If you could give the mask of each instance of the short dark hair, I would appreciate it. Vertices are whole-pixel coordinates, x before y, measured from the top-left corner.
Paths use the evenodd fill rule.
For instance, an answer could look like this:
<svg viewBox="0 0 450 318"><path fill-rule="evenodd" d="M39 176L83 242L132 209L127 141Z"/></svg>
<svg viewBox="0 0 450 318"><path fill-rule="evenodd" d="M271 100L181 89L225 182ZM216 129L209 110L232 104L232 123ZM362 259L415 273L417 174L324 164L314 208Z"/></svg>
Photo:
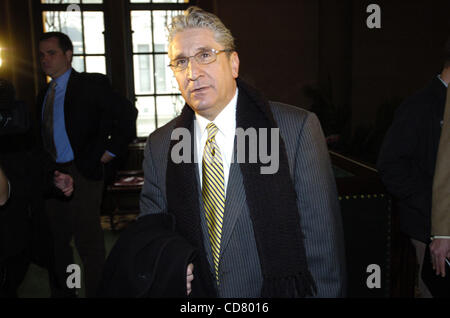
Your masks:
<svg viewBox="0 0 450 318"><path fill-rule="evenodd" d="M73 46L72 42L69 37L65 34L61 32L49 32L42 34L42 35L39 40L39 42L41 42L47 40L51 38L57 38L58 40L59 46L65 54L69 50L73 52Z"/></svg>

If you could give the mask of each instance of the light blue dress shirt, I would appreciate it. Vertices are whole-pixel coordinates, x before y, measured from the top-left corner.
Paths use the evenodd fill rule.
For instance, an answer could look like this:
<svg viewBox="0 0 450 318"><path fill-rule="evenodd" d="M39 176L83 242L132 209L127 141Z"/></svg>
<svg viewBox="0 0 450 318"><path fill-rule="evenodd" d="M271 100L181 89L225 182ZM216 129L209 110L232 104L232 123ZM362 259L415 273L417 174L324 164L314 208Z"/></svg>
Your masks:
<svg viewBox="0 0 450 318"><path fill-rule="evenodd" d="M55 148L56 148L57 155L56 162L59 163L65 163L74 160L74 154L67 133L65 125L64 108L65 97L67 86L72 71L71 67L69 70L59 77L52 80L56 82L54 104L53 123ZM44 100L44 104L43 111L45 106L47 97L49 90L48 90Z"/></svg>

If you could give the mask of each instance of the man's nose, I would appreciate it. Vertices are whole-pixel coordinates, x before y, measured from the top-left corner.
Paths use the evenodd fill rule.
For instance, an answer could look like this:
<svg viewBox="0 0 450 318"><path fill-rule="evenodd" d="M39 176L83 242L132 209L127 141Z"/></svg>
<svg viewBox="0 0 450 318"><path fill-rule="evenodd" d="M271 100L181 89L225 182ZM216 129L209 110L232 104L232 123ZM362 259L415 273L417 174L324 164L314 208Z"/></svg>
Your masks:
<svg viewBox="0 0 450 318"><path fill-rule="evenodd" d="M201 74L201 68L200 66L197 62L194 57L191 57L189 60L188 66L186 72L187 70L188 79L194 81L198 79L198 78Z"/></svg>
<svg viewBox="0 0 450 318"><path fill-rule="evenodd" d="M42 55L40 59L41 63L47 62L48 60L48 56L46 55Z"/></svg>

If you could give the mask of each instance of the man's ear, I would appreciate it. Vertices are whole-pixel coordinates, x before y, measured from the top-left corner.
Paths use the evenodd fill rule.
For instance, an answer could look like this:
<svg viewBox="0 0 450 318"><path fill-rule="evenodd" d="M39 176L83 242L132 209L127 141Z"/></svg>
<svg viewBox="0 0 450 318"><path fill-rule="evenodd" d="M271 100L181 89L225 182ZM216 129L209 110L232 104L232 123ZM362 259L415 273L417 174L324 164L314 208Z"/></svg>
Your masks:
<svg viewBox="0 0 450 318"><path fill-rule="evenodd" d="M73 51L69 50L68 49L65 53L66 58L69 63L71 64L73 59Z"/></svg>
<svg viewBox="0 0 450 318"><path fill-rule="evenodd" d="M232 70L232 74L234 78L237 78L239 75L239 66L240 62L239 60L238 53L233 51L230 57L230 61Z"/></svg>

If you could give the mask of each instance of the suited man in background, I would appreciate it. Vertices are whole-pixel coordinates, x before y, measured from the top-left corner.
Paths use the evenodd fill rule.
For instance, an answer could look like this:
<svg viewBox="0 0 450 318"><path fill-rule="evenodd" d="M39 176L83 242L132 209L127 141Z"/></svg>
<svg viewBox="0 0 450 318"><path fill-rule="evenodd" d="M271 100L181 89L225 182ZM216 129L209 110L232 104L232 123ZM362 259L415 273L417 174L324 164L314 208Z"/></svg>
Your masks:
<svg viewBox="0 0 450 318"><path fill-rule="evenodd" d="M42 35L39 41L40 60L42 69L52 80L47 87L40 92L37 103L37 112L39 127L42 137L42 151L48 171L55 168L71 175L74 180L74 192L69 200L49 199L45 202L54 240L55 273L50 275L52 297L71 297L76 295L74 290L68 289L66 285L67 274L66 270L68 265L73 263L73 252L70 244L72 236L85 268L84 280L87 298L95 295L104 264L105 250L103 233L100 223L100 210L103 188L104 166L125 152L136 131L132 131L137 114L136 109L128 104L122 103L113 90L106 75L91 73L77 73L71 66L73 51L72 41L65 34L58 32L50 32Z"/></svg>
<svg viewBox="0 0 450 318"><path fill-rule="evenodd" d="M446 276L446 263L445 259L450 260L450 165L447 163L450 156L450 89L448 85L450 82L450 36L447 41L445 50L446 60L445 66L441 73L441 77L447 87L446 98L443 122L436 162L436 168L433 180L432 205L431 218L431 233L433 240L430 245L430 250L433 266L437 275Z"/></svg>
<svg viewBox="0 0 450 318"><path fill-rule="evenodd" d="M239 60L231 33L216 16L192 6L183 15L173 19L169 37L169 55L171 66L186 104L180 116L151 134L147 140L144 163L145 180L141 195L141 218L152 214L169 213L175 217L175 231L199 251L199 257L187 267L186 292L192 296L245 297L345 297L346 285L343 233L335 183L323 134L316 116L302 109L265 100L260 93L238 78ZM278 167L269 173L262 173L264 166L260 159L255 163L248 160L253 154L246 145L242 155L239 151L237 132L241 127L245 131L253 130L268 146L269 152L279 153ZM178 131L189 133L187 145L192 147L192 153L183 148L183 155L190 153L186 162L177 160L179 142L170 136ZM270 132L279 128L280 138L275 141L259 132L266 127ZM236 160L241 154L246 160Z"/></svg>
<svg viewBox="0 0 450 318"><path fill-rule="evenodd" d="M435 229L432 233L432 218L431 214L433 190L433 177L439 172L435 171L440 138L443 125L444 110L448 86L450 82L450 52L447 44L443 68L441 72L435 76L425 88L405 100L397 110L393 122L386 135L378 159L377 166L383 182L388 191L392 195L400 217L400 230L409 237L415 249L417 262L419 266L418 276L419 298L431 298L432 295L420 275L423 265L426 246L433 239L431 251L434 255L433 247L437 249L438 245L443 249L438 254L442 255L449 245L449 236L442 231L448 224L435 224ZM444 259L440 258L440 265L444 265ZM435 205L439 202L434 200Z"/></svg>

